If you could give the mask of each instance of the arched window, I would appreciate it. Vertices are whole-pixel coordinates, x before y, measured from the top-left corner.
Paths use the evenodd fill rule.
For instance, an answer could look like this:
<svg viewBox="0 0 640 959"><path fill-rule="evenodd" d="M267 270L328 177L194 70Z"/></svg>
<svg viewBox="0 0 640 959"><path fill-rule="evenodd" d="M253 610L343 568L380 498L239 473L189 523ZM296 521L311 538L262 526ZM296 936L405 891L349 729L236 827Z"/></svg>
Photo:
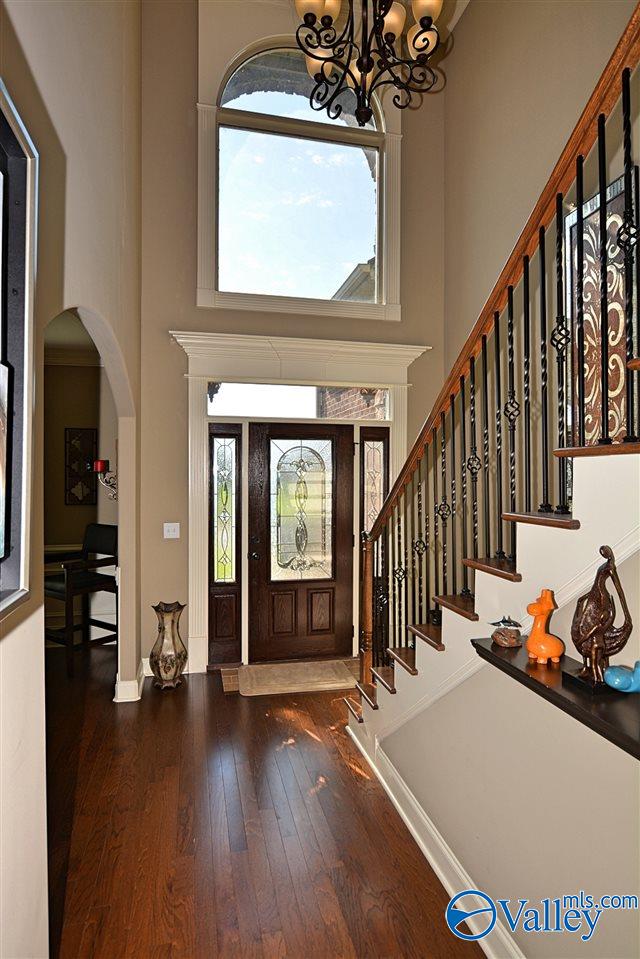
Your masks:
<svg viewBox="0 0 640 959"><path fill-rule="evenodd" d="M386 139L380 110L363 130L354 119L355 97L349 89L343 92L339 120L311 108L309 100L314 82L301 51L283 46L249 56L231 70L220 92L216 114L216 169L214 279L213 297L208 297L199 282L199 304L246 309L388 318L387 303L397 304L397 295L390 298L389 275L385 265L386 239L382 211L388 220Z"/></svg>

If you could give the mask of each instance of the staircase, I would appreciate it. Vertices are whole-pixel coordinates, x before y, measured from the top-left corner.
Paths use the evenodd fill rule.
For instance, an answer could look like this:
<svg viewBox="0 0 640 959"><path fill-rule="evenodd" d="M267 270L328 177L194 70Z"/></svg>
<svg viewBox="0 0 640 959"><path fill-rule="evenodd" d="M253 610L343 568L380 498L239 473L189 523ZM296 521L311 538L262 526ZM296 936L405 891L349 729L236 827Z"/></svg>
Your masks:
<svg viewBox="0 0 640 959"><path fill-rule="evenodd" d="M640 14L636 9L432 409L370 533L362 535L360 677L355 696L346 698L350 731L371 759L378 742L483 666L469 641L491 635L490 623L507 613L527 626L526 607L544 586L554 590L559 607L572 602L591 585L602 543L612 545L618 564L640 548L640 482L639 347L640 254L635 240L640 219L640 176L632 154L632 123L638 119L638 105L631 101L631 75L640 60ZM586 260L584 241L590 230L596 239L597 263ZM587 282L598 290L597 303L584 297ZM591 197L585 182L598 183ZM619 155L620 168L606 158Z"/></svg>

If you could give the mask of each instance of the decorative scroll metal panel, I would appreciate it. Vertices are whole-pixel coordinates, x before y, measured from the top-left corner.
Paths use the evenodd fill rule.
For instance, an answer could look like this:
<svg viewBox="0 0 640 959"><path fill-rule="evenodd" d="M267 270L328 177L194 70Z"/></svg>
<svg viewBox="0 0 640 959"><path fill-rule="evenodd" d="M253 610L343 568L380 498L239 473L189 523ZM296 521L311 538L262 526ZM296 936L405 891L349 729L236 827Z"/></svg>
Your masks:
<svg viewBox="0 0 640 959"><path fill-rule="evenodd" d="M333 479L333 449L331 440L303 439L273 439L270 444L271 560L271 580L278 581L329 579L333 577L332 483Z"/></svg>
<svg viewBox="0 0 640 959"><path fill-rule="evenodd" d="M607 217L608 251L607 266L609 363L608 396L609 434L613 442L619 441L625 433L626 404L625 399L625 300L624 255L618 243L618 232L622 224L624 212L623 177L613 182L607 191ZM584 416L586 445L595 445L602 431L601 414L601 367L599 225L599 198L596 196L584 203L584 277L585 405ZM577 236L576 215L574 211L567 219L569 272L570 278L568 294L572 319L576 317L577 273ZM577 344L574 336L573 353L573 380L572 395L569 399L571 423L578 421L577 356Z"/></svg>
<svg viewBox="0 0 640 959"><path fill-rule="evenodd" d="M234 583L236 579L236 517L237 513L236 494L237 440L232 437L216 437L214 439L214 495L213 499L214 513L213 523L214 549L214 578L216 583Z"/></svg>

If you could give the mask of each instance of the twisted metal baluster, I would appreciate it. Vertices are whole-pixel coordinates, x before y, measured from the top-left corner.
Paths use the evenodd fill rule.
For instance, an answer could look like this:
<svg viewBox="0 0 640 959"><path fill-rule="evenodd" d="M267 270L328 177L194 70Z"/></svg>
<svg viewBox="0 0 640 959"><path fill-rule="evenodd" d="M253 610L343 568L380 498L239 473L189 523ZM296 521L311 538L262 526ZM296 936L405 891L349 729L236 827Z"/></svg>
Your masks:
<svg viewBox="0 0 640 959"><path fill-rule="evenodd" d="M523 259L523 393L524 456L525 513L531 512L531 414L530 391L530 301L529 278L529 257L525 255Z"/></svg>
<svg viewBox="0 0 640 959"><path fill-rule="evenodd" d="M410 613L409 596L409 551L408 542L409 538L408 519L408 487L406 487L402 497L403 507L402 515L403 519L402 525L403 539L403 566L405 575L403 580L404 590L404 603L405 619L402 627L404 643L406 644L409 638L407 628Z"/></svg>
<svg viewBox="0 0 640 959"><path fill-rule="evenodd" d="M545 231L542 226L539 231L539 273L540 295L540 347L541 369L541 445L542 467L542 502L539 507L539 512L551 513L553 509L549 501L549 454L548 421L548 367L547 344L547 316Z"/></svg>
<svg viewBox="0 0 640 959"><path fill-rule="evenodd" d="M399 584L396 575L396 567L397 563L396 554L396 523L395 516L397 512L397 503L393 509L390 527L391 553L391 560L390 575L393 605L392 614L392 624L393 646L398 647L398 641L397 614L398 606L398 588Z"/></svg>
<svg viewBox="0 0 640 959"><path fill-rule="evenodd" d="M501 387L501 358L500 335L500 315L497 310L494 315L495 392L496 406L495 420L496 440L496 495L497 517L497 539L496 558L503 559L505 555L503 544L503 476L502 453L502 410Z"/></svg>
<svg viewBox="0 0 640 959"><path fill-rule="evenodd" d="M485 557L491 557L490 504L489 459L489 402L488 379L487 337L483 334L481 347L482 357L482 381L483 403L483 473L484 533Z"/></svg>
<svg viewBox="0 0 640 959"><path fill-rule="evenodd" d="M577 399L574 404L577 408L577 446L585 446L585 344L584 321L584 199L583 173L584 161L583 156L578 156L576 160L576 203L577 207L576 244L577 273L576 280L576 362L577 368L573 377L576 381Z"/></svg>
<svg viewBox="0 0 640 959"><path fill-rule="evenodd" d="M412 622L415 624L418 620L418 593L417 580L419 560L415 547L416 541L416 470L414 470L411 479L411 535L410 542L411 566L411 586L412 608Z"/></svg>
<svg viewBox="0 0 640 959"><path fill-rule="evenodd" d="M634 170L632 156L631 100L630 79L630 69L624 68L622 76L623 138L624 156L624 209L623 220L617 235L618 244L624 254L626 355L627 364L634 356L633 275L633 266L634 250L637 244L637 223L634 219L632 182ZM635 432L635 401L633 372L627 367L625 371L626 434L622 442L638 442L638 437Z"/></svg>
<svg viewBox="0 0 640 959"><path fill-rule="evenodd" d="M402 516L400 508L400 502L399 500L396 510L397 515L396 522L397 548L397 564L394 570L394 574L397 584L398 616L398 645L404 646L406 638L403 628L403 584L406 577L406 571L402 564L403 555L402 538Z"/></svg>
<svg viewBox="0 0 640 959"><path fill-rule="evenodd" d="M516 398L515 385L514 350L514 322L513 299L513 286L508 286L507 332L508 352L508 384L507 399L504 409L504 413L509 425L509 478L510 508L511 512L516 512L516 425L517 419L520 414L520 407ZM510 559L515 560L516 538L516 524L511 522L510 537Z"/></svg>
<svg viewBox="0 0 640 959"><path fill-rule="evenodd" d="M460 380L461 414L460 424L461 438L461 457L460 464L462 508L462 547L463 559L467 557L468 547L467 498L466 430L466 400L465 377L461 375ZM463 581L462 596L468 596L472 595L468 584L468 568L463 564L462 569Z"/></svg>
<svg viewBox="0 0 640 959"><path fill-rule="evenodd" d="M453 594L457 594L457 547L456 524L457 493L456 484L456 454L455 431L455 394L450 394L450 450L451 486L451 570L452 590Z"/></svg>
<svg viewBox="0 0 640 959"><path fill-rule="evenodd" d="M423 583L424 561L425 554L427 547L424 530L423 497L423 457L421 457L418 464L417 507L417 537L414 541L413 546L418 562L418 613L420 623L426 623L424 607L424 588ZM427 578L428 576L428 555L427 557ZM426 455L426 447L423 454Z"/></svg>
<svg viewBox="0 0 640 959"><path fill-rule="evenodd" d="M482 465L477 453L476 410L475 365L475 356L470 358L470 428L471 438L470 455L467 461L467 468L471 476L472 492L472 524L473 558L478 559L478 497L477 493L478 475Z"/></svg>
<svg viewBox="0 0 640 959"><path fill-rule="evenodd" d="M558 413L558 447L563 448L565 444L565 354L571 339L564 312L563 245L563 196L559 192L556 197L556 307L557 311L555 326L551 336L551 344L556 351L557 371ZM567 495L567 466L565 457L558 457L558 481L559 487L558 504L555 511L558 514L568 514ZM583 232L580 226L582 205L578 203L578 224L577 243ZM580 348L578 345L578 375L582 365L580 361ZM580 337L579 314L578 315L578 338ZM580 269L578 275L578 291L580 286ZM584 408L578 402L579 410Z"/></svg>
<svg viewBox="0 0 640 959"><path fill-rule="evenodd" d="M434 596L440 595L440 584L438 558L439 532L438 514L437 453L437 431L434 426L432 433L432 441L433 455L432 459L433 481L433 537L434 545L433 549L434 563ZM434 624L439 625L441 620L441 615L439 607L434 604L433 619Z"/></svg>
<svg viewBox="0 0 640 959"><path fill-rule="evenodd" d="M448 595L448 554L447 531L447 523L448 519L451 514L451 509L446 496L447 483L446 474L446 433L445 414L442 410L440 415L441 423L441 473L442 495L438 510L439 516L442 524L441 531L442 580L443 594Z"/></svg>
<svg viewBox="0 0 640 959"><path fill-rule="evenodd" d="M389 617L390 613L389 592L389 565L388 560L389 528L386 521L381 536L381 589L380 602L382 610L383 646L384 653L383 660L383 665L388 665L389 658L387 651L389 644Z"/></svg>

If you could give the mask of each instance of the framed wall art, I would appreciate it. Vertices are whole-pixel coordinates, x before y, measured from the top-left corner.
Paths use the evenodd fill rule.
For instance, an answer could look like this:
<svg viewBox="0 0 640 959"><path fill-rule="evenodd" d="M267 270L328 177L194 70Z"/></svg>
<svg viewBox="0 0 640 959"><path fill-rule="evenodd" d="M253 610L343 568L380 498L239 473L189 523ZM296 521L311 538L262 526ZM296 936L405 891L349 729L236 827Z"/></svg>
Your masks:
<svg viewBox="0 0 640 959"><path fill-rule="evenodd" d="M0 80L0 214L2 222L0 255L0 615L29 594L29 557L32 475L32 425L34 401L34 352L33 307L35 269L38 154L4 84Z"/></svg>

